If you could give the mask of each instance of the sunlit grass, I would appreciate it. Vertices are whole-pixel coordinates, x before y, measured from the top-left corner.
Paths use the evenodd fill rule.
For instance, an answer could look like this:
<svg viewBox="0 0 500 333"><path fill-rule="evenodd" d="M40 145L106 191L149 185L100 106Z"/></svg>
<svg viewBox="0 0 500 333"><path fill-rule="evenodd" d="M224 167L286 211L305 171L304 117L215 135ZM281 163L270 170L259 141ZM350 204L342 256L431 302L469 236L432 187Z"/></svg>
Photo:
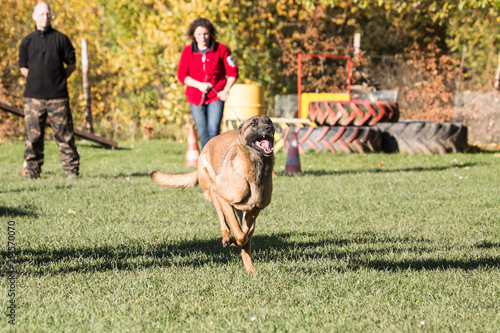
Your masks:
<svg viewBox="0 0 500 333"><path fill-rule="evenodd" d="M150 180L149 173L157 169L177 173L194 169L185 167L185 144L156 141L145 142L120 142L120 150L104 150L83 141L78 144L82 159L81 178L75 181L65 180L55 144L47 144L45 162L41 179L30 181L21 180L23 143L5 143L0 146L0 204L2 259L7 259L7 222L15 220L18 263L16 270L18 331L71 331L92 332L181 331L332 332L337 331L368 332L461 331L499 332L500 325L500 154L493 152L463 154L402 156L398 154L307 154L301 156L302 176L284 176L285 153L277 153L272 204L259 215L253 243L253 262L260 276L248 277L237 248L223 249L215 210L199 190L162 189ZM8 283L4 264L0 292L5 309ZM0 321L0 328L7 329L10 325L4 315Z"/></svg>

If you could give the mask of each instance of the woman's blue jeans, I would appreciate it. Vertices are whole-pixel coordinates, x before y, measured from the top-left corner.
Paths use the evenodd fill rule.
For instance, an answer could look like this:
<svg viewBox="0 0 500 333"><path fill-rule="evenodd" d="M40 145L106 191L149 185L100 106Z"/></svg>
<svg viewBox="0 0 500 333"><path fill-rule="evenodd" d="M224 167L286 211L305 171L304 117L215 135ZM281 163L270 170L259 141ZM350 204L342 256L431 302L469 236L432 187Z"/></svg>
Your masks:
<svg viewBox="0 0 500 333"><path fill-rule="evenodd" d="M217 100L212 102L207 105L198 105L190 104L191 111L199 134L201 142L201 148L203 148L210 139L220 134L220 128L223 114L224 106L224 102L220 100Z"/></svg>

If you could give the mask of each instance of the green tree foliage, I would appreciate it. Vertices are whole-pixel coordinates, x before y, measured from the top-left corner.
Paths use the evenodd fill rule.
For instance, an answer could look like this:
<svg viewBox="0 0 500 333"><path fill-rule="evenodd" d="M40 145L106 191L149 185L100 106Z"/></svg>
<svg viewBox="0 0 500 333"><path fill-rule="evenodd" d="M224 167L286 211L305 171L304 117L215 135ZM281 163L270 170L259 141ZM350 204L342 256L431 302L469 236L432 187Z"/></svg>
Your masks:
<svg viewBox="0 0 500 333"><path fill-rule="evenodd" d="M404 53L408 47L412 47L415 42L424 47L432 43L436 43L437 36L439 49L452 55L459 60L465 47L468 71L469 87L474 89L492 86L494 70L500 49L500 0L460 0L456 1L440 0L407 1L379 0L375 1L363 0L322 0L315 5L328 5L339 12L344 10L347 24L352 26L363 34L362 48L367 50L367 55L394 54ZM308 5L314 5L312 1Z"/></svg>
<svg viewBox="0 0 500 333"><path fill-rule="evenodd" d="M491 87L500 41L500 0L447 1L443 0L402 1L382 0L326 0L318 1L296 0L106 0L56 0L50 2L53 15L53 26L69 36L77 50L78 70L81 62L81 38L87 39L89 52L92 107L98 132L110 133L125 132L129 134L141 128L150 130L154 124L171 124L178 127L189 120L190 112L183 93L184 87L176 78L177 65L182 49L191 42L184 34L190 22L199 16L211 19L218 29L218 40L230 47L241 70L240 83L256 83L264 85L268 102L278 93L293 93L296 89L296 53L352 54L352 37L355 32L361 32L364 55L353 67L362 66L370 56L384 54L403 54L416 43L423 51L430 44L441 54L449 54L456 60L461 58L463 49L467 45L467 84L474 87ZM25 83L19 72L17 61L19 42L35 27L31 17L33 2L24 0L2 0L2 12L7 13L0 22L0 97L2 101L22 106L22 93ZM81 71L77 70L69 80L72 106L77 124L83 122L83 96ZM336 85L345 73L336 71L337 81L318 82L324 85Z"/></svg>
<svg viewBox="0 0 500 333"><path fill-rule="evenodd" d="M6 0L2 0L2 11L10 15L4 15L5 19L0 21L0 32L2 36L0 43L0 83L4 89L4 94L10 93L16 96L22 95L21 85L24 81L20 76L18 64L18 50L21 39L20 36L26 35L33 27L35 23L25 24L31 20L32 7L25 1Z"/></svg>

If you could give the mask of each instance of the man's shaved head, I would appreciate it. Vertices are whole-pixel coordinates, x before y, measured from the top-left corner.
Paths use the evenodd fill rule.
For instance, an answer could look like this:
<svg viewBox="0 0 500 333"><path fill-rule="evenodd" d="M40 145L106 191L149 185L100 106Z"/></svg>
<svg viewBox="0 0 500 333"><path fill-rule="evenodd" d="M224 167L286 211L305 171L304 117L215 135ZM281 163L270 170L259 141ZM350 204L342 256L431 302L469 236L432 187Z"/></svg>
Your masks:
<svg viewBox="0 0 500 333"><path fill-rule="evenodd" d="M33 13L34 13L38 10L44 9L48 9L49 13L50 11L50 5L48 3L44 2L41 2L37 3L37 5L35 5Z"/></svg>
<svg viewBox="0 0 500 333"><path fill-rule="evenodd" d="M34 8L32 16L33 19L36 23L37 29L42 31L47 29L50 25L51 19L51 13L49 4L45 2L39 2Z"/></svg>

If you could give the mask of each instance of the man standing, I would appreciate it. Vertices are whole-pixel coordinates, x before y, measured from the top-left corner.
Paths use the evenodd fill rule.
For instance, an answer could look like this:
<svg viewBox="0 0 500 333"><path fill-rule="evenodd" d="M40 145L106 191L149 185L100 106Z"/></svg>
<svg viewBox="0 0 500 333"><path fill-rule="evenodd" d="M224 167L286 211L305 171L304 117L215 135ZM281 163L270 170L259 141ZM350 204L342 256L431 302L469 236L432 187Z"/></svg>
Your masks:
<svg viewBox="0 0 500 333"><path fill-rule="evenodd" d="M21 43L19 51L19 64L21 72L26 78L26 85L24 94L25 102L25 121L26 133L23 172L24 178L29 179L40 177L43 160L45 125L48 118L52 126L55 140L59 147L62 167L68 179L77 179L79 172L79 156L75 144L73 122L69 104L69 97L67 87L67 79L76 68L75 50L68 37L51 27L51 13L49 5L43 1L34 6L32 17L36 24L35 31L24 38Z"/></svg>

